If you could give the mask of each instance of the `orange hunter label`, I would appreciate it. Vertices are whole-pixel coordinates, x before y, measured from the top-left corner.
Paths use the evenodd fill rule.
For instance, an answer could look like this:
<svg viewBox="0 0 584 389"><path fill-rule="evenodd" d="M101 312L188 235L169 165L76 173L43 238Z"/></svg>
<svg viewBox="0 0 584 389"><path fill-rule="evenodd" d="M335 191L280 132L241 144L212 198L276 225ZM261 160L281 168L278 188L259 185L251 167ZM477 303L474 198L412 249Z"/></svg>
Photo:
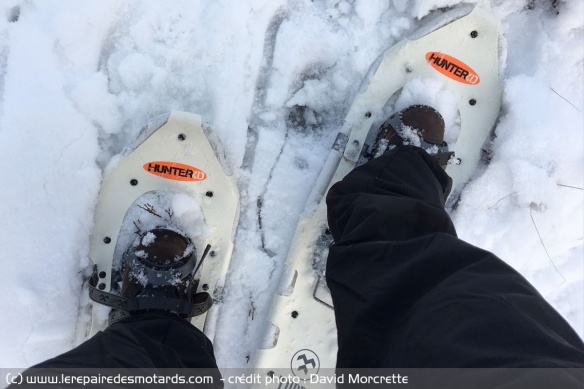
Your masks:
<svg viewBox="0 0 584 389"><path fill-rule="evenodd" d="M480 78L476 72L472 68L461 61L453 57L443 53L435 52L428 52L425 58L432 67L444 75L454 80L465 84L476 85L480 83Z"/></svg>
<svg viewBox="0 0 584 389"><path fill-rule="evenodd" d="M152 174L168 179L179 181L201 181L207 179L207 174L198 168L184 164L175 162L156 161L154 162L149 162L143 165L144 170Z"/></svg>

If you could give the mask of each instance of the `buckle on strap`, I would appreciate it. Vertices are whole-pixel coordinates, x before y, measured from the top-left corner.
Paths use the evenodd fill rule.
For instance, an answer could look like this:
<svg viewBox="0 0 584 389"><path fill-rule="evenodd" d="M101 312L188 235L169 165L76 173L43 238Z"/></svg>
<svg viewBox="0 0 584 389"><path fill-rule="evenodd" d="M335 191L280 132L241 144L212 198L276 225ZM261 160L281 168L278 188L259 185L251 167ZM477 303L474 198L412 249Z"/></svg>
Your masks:
<svg viewBox="0 0 584 389"><path fill-rule="evenodd" d="M90 299L100 304L108 306L122 311L131 312L147 310L163 310L175 313L180 316L190 317L200 315L206 312L212 306L213 301L210 295L206 292L200 292L189 295L189 300L186 300L164 296L139 296L128 298L99 290L96 286L98 282L97 266L94 265L93 273L89 281L89 295Z"/></svg>

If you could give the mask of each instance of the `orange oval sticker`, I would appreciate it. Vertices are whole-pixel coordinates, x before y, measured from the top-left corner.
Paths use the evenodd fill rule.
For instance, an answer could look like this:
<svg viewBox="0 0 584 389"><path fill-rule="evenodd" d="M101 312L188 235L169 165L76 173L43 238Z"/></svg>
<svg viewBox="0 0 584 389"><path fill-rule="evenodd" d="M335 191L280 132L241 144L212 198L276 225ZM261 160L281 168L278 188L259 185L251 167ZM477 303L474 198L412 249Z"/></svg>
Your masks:
<svg viewBox="0 0 584 389"><path fill-rule="evenodd" d="M480 78L476 72L470 67L461 61L453 57L443 53L435 52L428 52L426 55L426 59L432 67L444 75L454 80L465 84L476 85L480 83Z"/></svg>
<svg viewBox="0 0 584 389"><path fill-rule="evenodd" d="M154 162L149 162L143 165L144 170L150 173L163 178L180 181L201 181L207 179L207 174L201 170L195 167L177 162L156 161Z"/></svg>

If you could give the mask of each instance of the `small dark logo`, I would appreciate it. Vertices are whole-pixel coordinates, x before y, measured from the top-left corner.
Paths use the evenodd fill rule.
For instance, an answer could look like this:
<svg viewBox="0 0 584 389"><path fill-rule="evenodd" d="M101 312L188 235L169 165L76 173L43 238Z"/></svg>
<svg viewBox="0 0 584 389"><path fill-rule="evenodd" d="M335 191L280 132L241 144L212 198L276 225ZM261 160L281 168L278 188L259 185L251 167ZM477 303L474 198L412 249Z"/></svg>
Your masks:
<svg viewBox="0 0 584 389"><path fill-rule="evenodd" d="M303 349L296 352L292 358L291 363L291 369L293 374L298 377L305 380L309 378L311 374L317 374L320 368L320 362L317 354L312 351L308 349Z"/></svg>

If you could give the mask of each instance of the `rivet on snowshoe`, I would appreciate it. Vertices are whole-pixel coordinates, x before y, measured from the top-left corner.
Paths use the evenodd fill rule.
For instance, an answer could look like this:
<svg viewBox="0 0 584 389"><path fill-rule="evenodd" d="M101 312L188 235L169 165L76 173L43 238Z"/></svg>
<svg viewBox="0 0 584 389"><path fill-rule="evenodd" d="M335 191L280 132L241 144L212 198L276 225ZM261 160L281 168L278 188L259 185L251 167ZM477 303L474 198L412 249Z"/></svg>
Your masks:
<svg viewBox="0 0 584 389"><path fill-rule="evenodd" d="M298 317L299 313L297 311L293 311L291 314L292 318L294 318L294 319Z"/></svg>
<svg viewBox="0 0 584 389"><path fill-rule="evenodd" d="M106 236L103 240L103 242L107 244L111 243L111 238Z"/></svg>
<svg viewBox="0 0 584 389"><path fill-rule="evenodd" d="M134 186L138 185L138 180L134 179L132 179L131 181L130 179L130 183L133 187Z"/></svg>
<svg viewBox="0 0 584 389"><path fill-rule="evenodd" d="M469 99L469 104L472 106L476 105L477 101L475 99L471 99L470 101Z"/></svg>
<svg viewBox="0 0 584 389"><path fill-rule="evenodd" d="M106 277L106 273L105 271L101 271L99 274L99 278L104 278Z"/></svg>
<svg viewBox="0 0 584 389"><path fill-rule="evenodd" d="M184 141L186 139L186 135L181 133L181 134L178 135L178 139L181 141Z"/></svg>
<svg viewBox="0 0 584 389"><path fill-rule="evenodd" d="M205 291L209 290L209 285L207 284L203 284L202 286L202 290Z"/></svg>
<svg viewBox="0 0 584 389"><path fill-rule="evenodd" d="M371 112L366 112L365 115L366 118L370 118L372 116Z"/></svg>
<svg viewBox="0 0 584 389"><path fill-rule="evenodd" d="M106 286L104 283L100 283L98 286L98 287L100 290L104 290Z"/></svg>
<svg viewBox="0 0 584 389"><path fill-rule="evenodd" d="M472 38L476 38L478 36L478 32L475 30L471 32L470 35Z"/></svg>
<svg viewBox="0 0 584 389"><path fill-rule="evenodd" d="M215 257L216 256L216 252L214 251L212 251L208 254L212 257Z"/></svg>
<svg viewBox="0 0 584 389"><path fill-rule="evenodd" d="M207 191L206 194L207 197L213 197L214 193L211 191Z"/></svg>

